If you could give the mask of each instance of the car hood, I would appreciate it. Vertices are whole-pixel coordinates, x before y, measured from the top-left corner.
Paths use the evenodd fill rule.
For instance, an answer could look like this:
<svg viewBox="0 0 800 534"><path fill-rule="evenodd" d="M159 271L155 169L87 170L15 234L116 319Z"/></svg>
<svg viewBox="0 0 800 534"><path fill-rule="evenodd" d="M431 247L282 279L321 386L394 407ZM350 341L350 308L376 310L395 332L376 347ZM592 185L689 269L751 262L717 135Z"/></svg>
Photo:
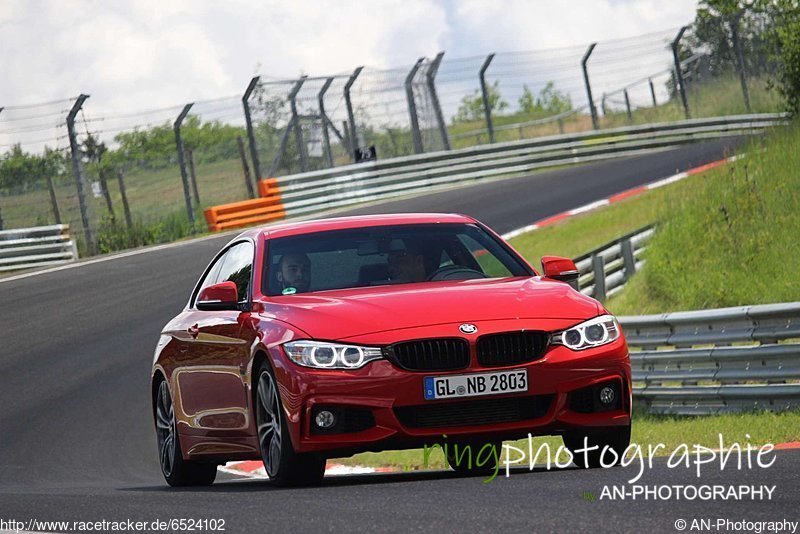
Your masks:
<svg viewBox="0 0 800 534"><path fill-rule="evenodd" d="M574 290L565 283L551 281L538 277L504 279L488 279L408 284L327 291L301 295L271 297L265 302L266 314L301 329L314 338L325 340L340 340L373 333L441 324L510 319L572 319L578 321L596 316L601 311L596 301Z"/></svg>

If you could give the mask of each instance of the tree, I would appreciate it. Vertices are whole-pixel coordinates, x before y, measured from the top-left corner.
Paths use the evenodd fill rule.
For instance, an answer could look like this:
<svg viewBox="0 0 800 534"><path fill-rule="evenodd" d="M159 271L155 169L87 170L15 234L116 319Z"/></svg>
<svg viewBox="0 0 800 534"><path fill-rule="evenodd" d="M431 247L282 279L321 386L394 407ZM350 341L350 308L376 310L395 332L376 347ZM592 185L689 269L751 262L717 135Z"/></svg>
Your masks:
<svg viewBox="0 0 800 534"><path fill-rule="evenodd" d="M778 90L786 102L788 111L795 116L800 113L800 3L796 0L782 0L775 3L778 13L775 30L772 36L772 41L776 46L779 63L775 80Z"/></svg>
<svg viewBox="0 0 800 534"><path fill-rule="evenodd" d="M46 147L42 155L35 155L25 152L20 144L16 144L4 155L0 168L0 188L16 194L27 192L44 186L47 176L54 177L64 173L65 169L64 157L61 153Z"/></svg>
<svg viewBox="0 0 800 534"><path fill-rule="evenodd" d="M537 113L556 114L571 110L573 108L570 96L556 89L554 81L548 81L535 98L531 90L527 85L523 85L523 94L519 97L518 102L520 110L528 114Z"/></svg>
<svg viewBox="0 0 800 534"><path fill-rule="evenodd" d="M460 105L456 113L452 119L452 123L463 122L477 121L484 119L484 107L482 94L480 90L475 90L474 92L462 97ZM502 98L499 88L499 79L487 87L487 95L489 106L491 112L501 111L509 107L508 102Z"/></svg>

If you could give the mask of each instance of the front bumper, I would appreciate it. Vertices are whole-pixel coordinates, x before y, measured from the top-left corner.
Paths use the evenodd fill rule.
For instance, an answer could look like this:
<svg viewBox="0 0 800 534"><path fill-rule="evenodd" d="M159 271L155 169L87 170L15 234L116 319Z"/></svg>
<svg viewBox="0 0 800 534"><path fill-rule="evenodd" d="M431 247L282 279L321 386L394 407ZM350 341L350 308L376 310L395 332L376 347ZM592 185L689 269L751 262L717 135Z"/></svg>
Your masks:
<svg viewBox="0 0 800 534"><path fill-rule="evenodd" d="M501 367L483 367L474 362L465 370L416 372L406 371L385 360L374 361L355 371L315 370L295 365L277 348L273 360L294 447L298 453L315 452L331 457L349 455L359 452L410 448L450 440L473 441L494 441L523 438L532 435L556 435L575 429L588 429L629 425L631 405L631 375L627 346L622 335L618 340L602 347L575 352L562 346L551 346L542 358L532 362ZM528 374L528 392L433 401L424 399L423 377L487 372L525 368ZM355 413L359 422L348 429L331 433L320 432L314 423L314 414L322 407L339 409L341 413ZM620 401L610 409L596 411L576 397L585 397L586 389L605 383L616 384Z"/></svg>

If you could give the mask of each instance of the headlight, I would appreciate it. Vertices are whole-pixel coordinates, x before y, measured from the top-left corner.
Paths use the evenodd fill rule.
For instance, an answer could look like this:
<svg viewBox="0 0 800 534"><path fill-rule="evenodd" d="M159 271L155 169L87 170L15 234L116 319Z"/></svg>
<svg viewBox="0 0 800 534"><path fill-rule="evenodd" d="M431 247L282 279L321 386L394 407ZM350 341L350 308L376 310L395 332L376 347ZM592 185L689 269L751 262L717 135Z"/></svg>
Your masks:
<svg viewBox="0 0 800 534"><path fill-rule="evenodd" d="M382 358L382 352L380 348L312 341L295 341L283 344L283 348L290 359L296 363L307 367L327 369L358 369L370 361Z"/></svg>
<svg viewBox="0 0 800 534"><path fill-rule="evenodd" d="M551 338L551 343L563 345L572 350L582 350L604 345L612 342L619 338L620 334L620 328L618 323L614 316L610 315L604 315L589 320L561 332L554 334Z"/></svg>

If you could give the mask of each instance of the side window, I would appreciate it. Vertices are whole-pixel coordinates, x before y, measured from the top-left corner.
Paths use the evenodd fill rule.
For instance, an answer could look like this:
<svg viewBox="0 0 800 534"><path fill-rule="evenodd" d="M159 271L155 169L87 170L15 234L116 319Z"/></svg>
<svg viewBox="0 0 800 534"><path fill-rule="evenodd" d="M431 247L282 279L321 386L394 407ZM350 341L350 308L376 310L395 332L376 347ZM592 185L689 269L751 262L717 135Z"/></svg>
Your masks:
<svg viewBox="0 0 800 534"><path fill-rule="evenodd" d="M221 267L217 276L215 284L227 281L232 281L236 284L238 292L238 300L241 302L247 300L251 276L254 253L254 248L251 242L242 242L230 248L221 263Z"/></svg>
<svg viewBox="0 0 800 534"><path fill-rule="evenodd" d="M229 252L226 252L212 265L207 274L200 284L193 298L196 299L197 297L203 289L216 283L220 269L226 258Z"/></svg>

